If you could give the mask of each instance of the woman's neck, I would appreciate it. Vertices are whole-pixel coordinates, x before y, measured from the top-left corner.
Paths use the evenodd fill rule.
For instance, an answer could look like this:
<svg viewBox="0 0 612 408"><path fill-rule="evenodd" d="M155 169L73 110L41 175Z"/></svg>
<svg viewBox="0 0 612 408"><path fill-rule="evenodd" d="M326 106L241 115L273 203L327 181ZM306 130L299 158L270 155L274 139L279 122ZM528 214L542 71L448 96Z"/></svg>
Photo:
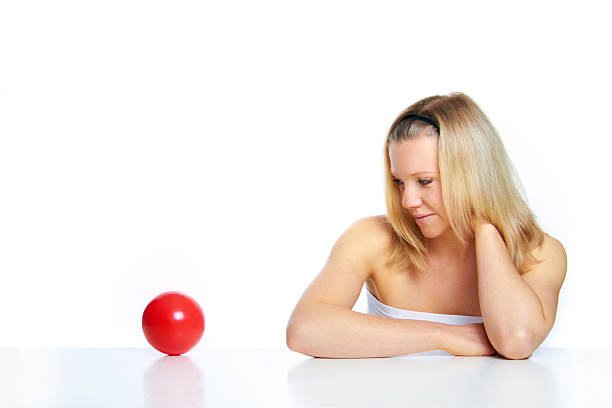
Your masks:
<svg viewBox="0 0 612 408"><path fill-rule="evenodd" d="M475 254L475 246L473 240L469 240L466 244L462 244L450 228L443 234L438 237L431 239L426 239L426 244L431 258L447 261L451 263L461 263L467 258Z"/></svg>

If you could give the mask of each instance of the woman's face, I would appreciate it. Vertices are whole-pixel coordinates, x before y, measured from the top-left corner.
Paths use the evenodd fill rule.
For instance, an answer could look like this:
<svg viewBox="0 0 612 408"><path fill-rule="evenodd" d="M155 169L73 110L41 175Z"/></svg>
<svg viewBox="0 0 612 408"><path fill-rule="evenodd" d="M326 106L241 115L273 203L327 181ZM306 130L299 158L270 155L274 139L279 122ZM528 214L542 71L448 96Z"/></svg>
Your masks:
<svg viewBox="0 0 612 408"><path fill-rule="evenodd" d="M414 139L389 144L389 154L392 174L399 188L403 207L408 210L415 219L425 237L430 238L438 237L450 227L443 203L438 164L438 136L420 136Z"/></svg>

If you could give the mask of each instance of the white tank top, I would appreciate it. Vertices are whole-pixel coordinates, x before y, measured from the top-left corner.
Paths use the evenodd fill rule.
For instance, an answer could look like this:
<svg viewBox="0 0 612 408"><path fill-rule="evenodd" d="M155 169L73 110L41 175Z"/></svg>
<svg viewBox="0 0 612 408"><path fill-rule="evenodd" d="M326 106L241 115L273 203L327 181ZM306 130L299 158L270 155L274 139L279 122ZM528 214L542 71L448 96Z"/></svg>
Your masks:
<svg viewBox="0 0 612 408"><path fill-rule="evenodd" d="M482 323L483 319L479 316L457 315L442 314L411 311L392 307L382 303L366 288L367 296L367 305L368 314L394 318L420 320L436 322L445 324L458 325L474 323Z"/></svg>

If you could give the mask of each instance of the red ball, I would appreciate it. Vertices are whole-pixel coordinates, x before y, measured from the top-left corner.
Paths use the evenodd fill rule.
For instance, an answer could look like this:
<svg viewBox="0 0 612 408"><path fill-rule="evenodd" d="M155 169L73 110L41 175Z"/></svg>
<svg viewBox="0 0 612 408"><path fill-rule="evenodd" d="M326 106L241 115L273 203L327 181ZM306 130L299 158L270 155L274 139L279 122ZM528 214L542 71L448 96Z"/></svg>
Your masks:
<svg viewBox="0 0 612 408"><path fill-rule="evenodd" d="M169 355L180 355L192 349L200 340L204 331L204 317L202 309L194 299L179 292L165 292L154 298L145 308L142 318L142 329L147 340L156 350Z"/></svg>

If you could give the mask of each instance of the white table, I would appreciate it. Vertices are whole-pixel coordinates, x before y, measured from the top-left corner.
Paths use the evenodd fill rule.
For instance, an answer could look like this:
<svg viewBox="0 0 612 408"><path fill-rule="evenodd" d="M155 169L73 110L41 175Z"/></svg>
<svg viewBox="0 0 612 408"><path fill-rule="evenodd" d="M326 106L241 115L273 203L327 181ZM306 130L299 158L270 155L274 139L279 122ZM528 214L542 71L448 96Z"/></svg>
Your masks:
<svg viewBox="0 0 612 408"><path fill-rule="evenodd" d="M252 407L427 407L612 407L612 349L568 349L540 348L527 360L506 360L499 357L459 357L434 354L371 359L315 359L283 349L209 349L200 346L181 357L167 357L150 348L138 349L0 349L0 407L231 407L235 406Z"/></svg>

